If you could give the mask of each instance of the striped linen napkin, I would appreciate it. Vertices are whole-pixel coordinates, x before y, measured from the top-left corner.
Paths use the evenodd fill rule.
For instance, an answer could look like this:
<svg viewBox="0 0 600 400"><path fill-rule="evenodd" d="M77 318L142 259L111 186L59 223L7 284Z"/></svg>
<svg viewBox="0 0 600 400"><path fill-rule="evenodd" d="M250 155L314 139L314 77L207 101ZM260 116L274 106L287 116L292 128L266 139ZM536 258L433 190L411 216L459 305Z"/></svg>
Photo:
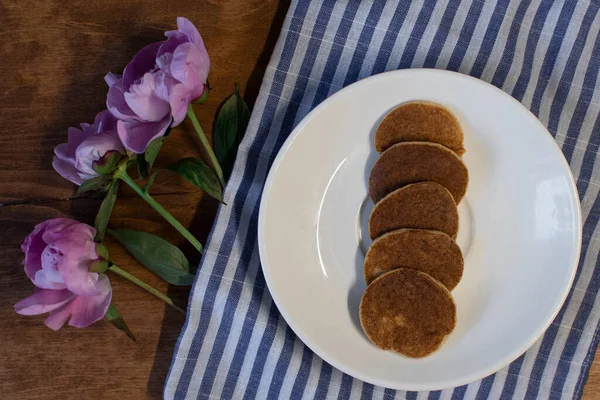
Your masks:
<svg viewBox="0 0 600 400"><path fill-rule="evenodd" d="M225 194L226 207L221 207L192 291L185 325L178 342L164 392L166 399L200 398L233 399L317 398L322 399L374 399L580 398L599 339L600 301L597 295L600 288L600 159L598 150L600 143L600 23L599 0L437 1L433 0L355 1L325 1L293 0L263 82L262 87ZM412 67L427 67L454 70L483 79L511 94L538 116L558 142L573 170L582 205L584 222L582 255L573 287L564 306L543 337L522 356L497 373L473 384L436 392L404 392L373 386L346 375L321 360L296 337L274 305L262 276L257 243L257 221L262 188L270 166L286 137L308 112L339 89L365 77L385 71Z"/></svg>

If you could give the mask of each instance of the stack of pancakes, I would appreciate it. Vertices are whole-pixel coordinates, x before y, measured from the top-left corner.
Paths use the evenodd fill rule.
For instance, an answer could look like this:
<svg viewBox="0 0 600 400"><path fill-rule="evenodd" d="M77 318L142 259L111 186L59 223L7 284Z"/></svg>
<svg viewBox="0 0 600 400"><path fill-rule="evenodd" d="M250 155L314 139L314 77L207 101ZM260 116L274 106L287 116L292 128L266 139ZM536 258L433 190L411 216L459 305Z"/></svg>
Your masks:
<svg viewBox="0 0 600 400"><path fill-rule="evenodd" d="M460 249L455 241L459 227L457 206L465 194L468 182L468 172L461 158L464 151L462 130L458 121L445 107L429 102L415 101L400 105L387 115L378 128L375 138L375 148L381 154L371 172L369 183L370 196L375 205L369 220L369 233L373 241L365 257L364 274L368 286L363 295L360 307L361 324L368 338L380 348L395 351L409 357L423 357L435 351L444 339L455 327L456 309L451 293L462 277L464 260Z"/></svg>

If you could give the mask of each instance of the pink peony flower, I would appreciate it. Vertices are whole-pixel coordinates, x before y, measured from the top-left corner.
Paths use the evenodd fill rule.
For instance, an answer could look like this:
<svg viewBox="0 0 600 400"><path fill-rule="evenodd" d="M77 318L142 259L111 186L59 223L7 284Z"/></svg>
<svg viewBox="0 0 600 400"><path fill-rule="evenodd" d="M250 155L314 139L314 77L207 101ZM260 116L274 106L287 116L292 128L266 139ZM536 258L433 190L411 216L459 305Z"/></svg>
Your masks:
<svg viewBox="0 0 600 400"><path fill-rule="evenodd" d="M21 247L25 254L24 267L26 274L36 286L34 294L15 304L15 312L24 315L35 315L49 313L45 321L46 325L55 331L61 328L70 316L69 325L80 328L86 327L103 318L111 302L112 289L107 275L90 272L91 266L102 258L97 253L94 241L95 229L88 225L66 218L55 218L37 225L34 230L24 241Z"/></svg>
<svg viewBox="0 0 600 400"><path fill-rule="evenodd" d="M164 34L168 39L159 49L157 55L157 65L165 71L170 72L171 76L177 80L171 91L170 98L170 104L175 126L182 122L186 115L187 108L190 102L202 96L207 80L210 67L210 60L202 39L196 27L187 19L183 17L177 17L178 30L168 31Z"/></svg>
<svg viewBox="0 0 600 400"><path fill-rule="evenodd" d="M188 104L201 96L205 87L210 65L209 57L199 32L189 20L179 17L177 20L178 30L166 32L167 40L149 45L142 49L125 68L122 76L110 73L104 77L110 88L107 97L107 107L114 116L119 119L117 130L122 142L127 149L138 154L142 154L151 141L164 135L169 126L177 126L185 118Z"/></svg>
<svg viewBox="0 0 600 400"><path fill-rule="evenodd" d="M116 120L111 113L105 110L97 115L93 124L81 123L81 129L69 128L67 143L60 144L55 149L55 156L53 162L54 169L63 177L78 185L87 180L112 171L125 151L116 131Z"/></svg>

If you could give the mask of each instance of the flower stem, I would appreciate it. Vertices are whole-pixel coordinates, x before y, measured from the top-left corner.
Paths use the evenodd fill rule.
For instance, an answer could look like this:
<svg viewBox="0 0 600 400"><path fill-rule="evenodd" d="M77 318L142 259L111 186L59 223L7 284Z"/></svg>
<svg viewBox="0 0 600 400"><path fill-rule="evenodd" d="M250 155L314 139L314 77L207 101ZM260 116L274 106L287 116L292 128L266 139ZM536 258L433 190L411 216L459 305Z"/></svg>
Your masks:
<svg viewBox="0 0 600 400"><path fill-rule="evenodd" d="M115 175L117 177L128 185L143 199L155 210L184 236L201 254L203 250L203 246L187 229L154 199L134 182L135 181L129 176L125 170L118 170Z"/></svg>
<svg viewBox="0 0 600 400"><path fill-rule="evenodd" d="M202 145L207 153L209 157L211 164L217 175L223 188L225 185L225 183L222 170L213 150L210 145L204 132L195 114L191 103L188 105L187 116L191 121L197 133Z"/></svg>
<svg viewBox="0 0 600 400"><path fill-rule="evenodd" d="M185 315L185 311L181 308L174 304L173 300L169 297L128 272L113 264L107 269L126 279L157 297L177 310Z"/></svg>

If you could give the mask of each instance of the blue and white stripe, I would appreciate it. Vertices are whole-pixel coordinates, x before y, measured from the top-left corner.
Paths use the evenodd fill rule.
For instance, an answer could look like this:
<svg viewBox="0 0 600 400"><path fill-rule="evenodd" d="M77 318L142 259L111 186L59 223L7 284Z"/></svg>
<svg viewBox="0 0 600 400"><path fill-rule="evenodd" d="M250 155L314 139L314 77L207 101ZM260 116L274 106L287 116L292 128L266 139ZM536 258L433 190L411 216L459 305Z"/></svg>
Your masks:
<svg viewBox="0 0 600 400"><path fill-rule="evenodd" d="M225 195L228 207L221 207L193 288L186 323L178 342L164 393L167 399L201 398L232 399L260 398L379 399L580 398L600 336L600 165L600 0L502 0L494 1L428 0L322 1L293 0L266 74ZM483 78L514 96L538 116L561 146L577 180L584 220L582 255L572 291L558 316L545 334L528 352L499 372L471 385L435 392L401 392L370 385L343 374L318 358L297 338L279 314L269 294L260 267L257 245L257 223L260 197L269 167L288 134L310 110L342 87L367 76L389 70L415 67L444 68Z"/></svg>

